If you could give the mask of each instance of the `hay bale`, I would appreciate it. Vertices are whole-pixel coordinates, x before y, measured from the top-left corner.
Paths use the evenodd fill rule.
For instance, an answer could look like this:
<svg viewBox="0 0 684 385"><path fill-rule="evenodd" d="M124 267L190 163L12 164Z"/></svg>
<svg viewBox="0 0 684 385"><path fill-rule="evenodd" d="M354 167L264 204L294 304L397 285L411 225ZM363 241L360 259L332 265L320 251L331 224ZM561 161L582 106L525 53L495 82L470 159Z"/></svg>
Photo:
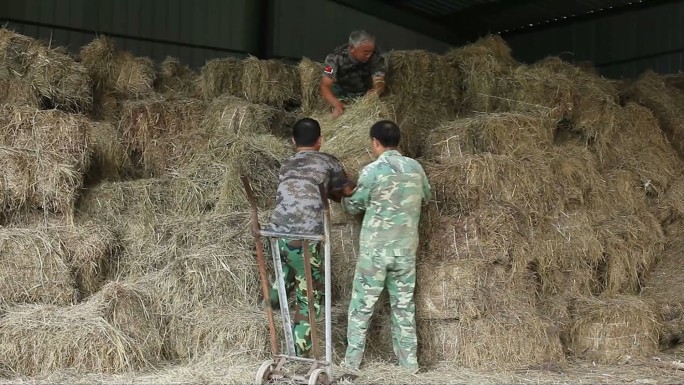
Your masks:
<svg viewBox="0 0 684 385"><path fill-rule="evenodd" d="M534 235L534 229L537 219L533 215L513 205L497 202L492 202L464 215L454 215L447 212L442 213L431 207L426 214L423 222L421 238L426 241L425 254L421 257L423 261L437 264L453 262L463 260L480 260L504 264L514 263L516 267L525 266L527 258L526 249Z"/></svg>
<svg viewBox="0 0 684 385"><path fill-rule="evenodd" d="M432 159L445 158L467 154L476 154L484 152L500 155L523 156L535 151L546 150L553 144L556 122L552 119L516 113L498 113L496 114L482 114L471 117L449 121L430 131L426 142L430 144L426 155Z"/></svg>
<svg viewBox="0 0 684 385"><path fill-rule="evenodd" d="M574 320L569 348L573 355L601 363L618 363L632 357L649 357L657 352L658 336L658 322L653 311L653 304L645 299L635 296L616 296L610 297L585 298L577 302L573 316Z"/></svg>
<svg viewBox="0 0 684 385"><path fill-rule="evenodd" d="M113 92L125 98L137 98L151 95L154 91L153 85L155 77L154 63L151 59L142 57L135 57L128 52L116 50L114 40L105 36L100 36L81 48L80 55L81 62L86 68L94 83L96 91L100 93L107 92Z"/></svg>
<svg viewBox="0 0 684 385"><path fill-rule="evenodd" d="M92 104L92 97L89 78L84 67L75 61L65 50L60 48L54 49L47 47L39 41L2 28L0 32L0 73L4 79L6 93L6 97L1 99L5 102L16 102L34 107L57 108L76 112L88 110Z"/></svg>
<svg viewBox="0 0 684 385"><path fill-rule="evenodd" d="M463 47L449 50L445 55L447 62L459 71L462 82L462 88L459 102L461 111L494 112L499 108L501 97L504 93L507 86L504 79L518 64L511 56L510 49L504 40L499 35L490 35L480 39L474 43Z"/></svg>
<svg viewBox="0 0 684 385"><path fill-rule="evenodd" d="M535 301L535 284L529 277L514 273L503 265L489 262L485 260L459 259L445 263L433 263L423 262L417 266L417 280L416 303L418 317L422 319L439 320L457 320L464 321L487 317L500 309L515 309L519 307L533 306Z"/></svg>
<svg viewBox="0 0 684 385"><path fill-rule="evenodd" d="M650 70L643 73L625 92L627 100L631 100L643 105L652 111L653 115L657 118L668 139L677 152L681 157L684 152L684 114L681 108L684 103L684 91L668 84L665 78Z"/></svg>
<svg viewBox="0 0 684 385"><path fill-rule="evenodd" d="M586 145L571 143L555 146L551 153L549 162L554 178L554 184L563 201L563 207L565 211L572 211L592 204L594 200L602 200L606 195L607 183L599 172L599 162L595 154Z"/></svg>
<svg viewBox="0 0 684 385"><path fill-rule="evenodd" d="M272 134L281 135L287 138L291 137L291 126L295 123L293 115L279 109L263 104L255 104L233 96L223 96L215 99L209 104L202 123L203 129L212 136L219 136L229 134L247 135L258 134Z"/></svg>
<svg viewBox="0 0 684 385"><path fill-rule="evenodd" d="M527 268L537 276L540 294L546 297L557 297L566 295L581 296L590 295L600 292L601 286L601 278L597 270L604 261L604 248L600 238L594 228L594 222L589 212L584 210L564 213L546 218L537 226L537 236L531 246L530 255L532 259Z"/></svg>
<svg viewBox="0 0 684 385"><path fill-rule="evenodd" d="M242 73L242 88L246 99L251 102L267 104L277 107L285 107L287 104L300 102L301 95L299 73L297 68L283 62L275 60L261 60L251 56L244 60L244 65Z"/></svg>
<svg viewBox="0 0 684 385"><path fill-rule="evenodd" d="M664 249L665 238L659 223L655 217L647 211L638 215L622 215L597 223L597 230L603 246L605 262L605 289L607 293L635 294L639 293L643 285L645 275L649 272L659 259Z"/></svg>
<svg viewBox="0 0 684 385"><path fill-rule="evenodd" d="M327 104L320 94L320 85L324 68L324 64L319 62L313 61L310 59L305 57L298 63L299 76L301 83L300 87L301 91L301 95L302 109L307 116L315 111L326 110Z"/></svg>
<svg viewBox="0 0 684 385"><path fill-rule="evenodd" d="M655 310L661 323L660 336L661 346L668 347L684 341L684 295L681 289L684 285L684 272L682 271L684 250L684 242L677 236L670 239L660 261L647 277L644 287L643 296L656 304Z"/></svg>
<svg viewBox="0 0 684 385"><path fill-rule="evenodd" d="M197 75L189 67L182 65L178 59L168 56L159 66L154 84L154 87L157 92L168 97L200 97L200 92L196 81Z"/></svg>
<svg viewBox="0 0 684 385"><path fill-rule="evenodd" d="M56 235L41 229L23 228L0 228L0 304L19 303L70 304L78 298L74 280L70 267L62 256L66 254L64 246Z"/></svg>
<svg viewBox="0 0 684 385"><path fill-rule="evenodd" d="M655 203L652 212L656 217L666 231L671 227L676 227L684 217L684 179L680 174L672 183L662 196L659 197Z"/></svg>
<svg viewBox="0 0 684 385"><path fill-rule="evenodd" d="M201 120L206 108L204 103L196 99L183 99L169 100L157 98L140 101L128 101L124 103L119 125L119 129L123 134L128 152L132 158L135 166L140 168L144 176L150 177L162 174L171 168L175 168L186 161L193 149L204 141L196 124Z"/></svg>
<svg viewBox="0 0 684 385"><path fill-rule="evenodd" d="M601 196L596 196L589 202L589 206L592 210L595 221L599 222L621 214L628 214L639 215L648 209L647 195L639 178L631 170L617 169L611 169L603 172L602 175L605 185Z"/></svg>
<svg viewBox="0 0 684 385"><path fill-rule="evenodd" d="M352 286L357 262L359 255L359 239L360 225L357 223L349 223L331 226L331 255L332 265L331 276L333 285L331 289L334 304L338 303L347 304L351 298Z"/></svg>
<svg viewBox="0 0 684 385"><path fill-rule="evenodd" d="M87 120L79 116L64 113L56 110L42 111L27 107L5 105L0 120L0 162L4 171L0 185L0 203L4 203L5 210L15 210L27 207L35 207L67 214L72 212L74 201L83 181L83 173L87 170L89 162L89 147L87 134L88 124Z"/></svg>
<svg viewBox="0 0 684 385"><path fill-rule="evenodd" d="M7 313L0 321L0 362L14 373L25 376L45 374L61 369L68 369L78 372L97 372L102 373L121 372L144 368L159 362L161 358L162 340L159 331L161 324L159 313L149 292L139 286L114 282L106 286L102 291L85 302L74 306L62 307L51 305L25 305L8 309Z"/></svg>
<svg viewBox="0 0 684 385"><path fill-rule="evenodd" d="M532 213L546 213L559 206L561 197L552 182L554 179L546 153L533 152L524 157L515 157L508 155L497 155L486 153L476 155L454 156L442 159L437 163L428 163L425 168L432 185L435 199L453 214L461 214L493 202L505 202Z"/></svg>
<svg viewBox="0 0 684 385"><path fill-rule="evenodd" d="M513 369L534 365L564 362L561 343L557 333L553 331L548 322L537 315L532 306L511 311L502 310L491 316L470 321L449 321L442 320L424 321L418 324L420 347L419 360L425 364L446 363L463 367L495 369Z"/></svg>
<svg viewBox="0 0 684 385"><path fill-rule="evenodd" d="M214 356L233 355L247 356L256 359L265 359L270 350L268 325L264 313L254 308L238 309L221 306L207 306L187 309L180 309L170 317L166 339L167 349L172 356L185 360L189 360L208 355Z"/></svg>
<svg viewBox="0 0 684 385"><path fill-rule="evenodd" d="M207 196L212 202L216 202L216 209L220 212L227 212L236 209L249 207L239 176L243 173L250 179L250 183L260 208L272 207L274 203L278 181L278 174L281 164L292 155L292 145L288 141L266 134L264 135L228 135L216 137L209 143L198 149L188 163L178 172L181 176L195 185L201 191L205 191Z"/></svg>
<svg viewBox="0 0 684 385"><path fill-rule="evenodd" d="M371 126L378 121L385 119L396 120L392 107L382 99L376 96L362 98L347 106L344 114L337 118L333 118L329 112L311 115L314 119L318 120L322 129L323 144L320 150L336 156L341 161L351 177L355 178L359 170L375 159L370 148L370 138L369 134Z"/></svg>
<svg viewBox="0 0 684 385"><path fill-rule="evenodd" d="M230 95L244 97L242 82L243 70L245 62L237 58L223 58L221 59L214 59L209 61L202 67L200 77L197 79L199 88L205 100L212 100L217 97L225 95Z"/></svg>
<svg viewBox="0 0 684 385"><path fill-rule="evenodd" d="M423 157L426 145L430 143L427 139L432 131L446 121L453 119L454 115L453 108L446 104L429 102L429 99L418 99L407 97L390 96L385 99L395 112L395 119L401 130L401 135L400 150L406 155L414 158Z"/></svg>
<svg viewBox="0 0 684 385"><path fill-rule="evenodd" d="M604 152L604 164L612 165L633 171L640 181L643 189L649 196L660 196L679 173L682 167L682 163L670 143L665 137L659 126L658 121L648 109L633 103L628 103L623 109L623 123L617 135L610 140L610 144Z"/></svg>
<svg viewBox="0 0 684 385"><path fill-rule="evenodd" d="M388 66L387 87L392 94L404 98L423 100L430 100L435 104L447 104L452 105L458 100L461 83L458 70L453 68L447 57L422 50L410 50L406 51L391 51L388 55Z"/></svg>
<svg viewBox="0 0 684 385"><path fill-rule="evenodd" d="M133 174L133 166L127 152L123 136L113 124L105 122L92 122L88 131L89 142L92 146L92 154L90 167L85 176L90 183L105 180L113 181L127 178Z"/></svg>

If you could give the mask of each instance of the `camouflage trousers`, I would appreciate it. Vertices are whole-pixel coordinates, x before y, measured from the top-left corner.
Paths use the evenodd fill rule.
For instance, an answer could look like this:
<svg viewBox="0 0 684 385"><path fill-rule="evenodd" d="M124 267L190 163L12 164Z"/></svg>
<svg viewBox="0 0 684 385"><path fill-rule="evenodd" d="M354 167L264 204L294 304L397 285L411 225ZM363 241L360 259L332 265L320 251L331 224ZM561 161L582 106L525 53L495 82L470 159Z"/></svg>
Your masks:
<svg viewBox="0 0 684 385"><path fill-rule="evenodd" d="M309 322L309 311L307 294L306 275L304 267L304 260L302 242L297 240L278 239L278 245L283 266L283 275L288 296L295 290L295 300L293 322L293 335L297 357L308 357L312 348L311 333L311 326ZM324 284L319 250L321 244L312 242L309 244L310 254L311 272L313 280L312 287L313 287L314 311L317 319L320 315L321 306L323 295L323 288ZM269 292L271 307L275 309L281 307L278 295L277 281L274 281Z"/></svg>
<svg viewBox="0 0 684 385"><path fill-rule="evenodd" d="M367 333L374 306L384 288L388 290L391 308L391 323L393 348L401 366L412 371L418 369L417 356L417 341L415 321L415 305L413 298L416 280L415 256L399 256L361 255L357 263L353 284L351 302L349 306L347 338L348 344L343 366L353 369L358 369L364 353Z"/></svg>

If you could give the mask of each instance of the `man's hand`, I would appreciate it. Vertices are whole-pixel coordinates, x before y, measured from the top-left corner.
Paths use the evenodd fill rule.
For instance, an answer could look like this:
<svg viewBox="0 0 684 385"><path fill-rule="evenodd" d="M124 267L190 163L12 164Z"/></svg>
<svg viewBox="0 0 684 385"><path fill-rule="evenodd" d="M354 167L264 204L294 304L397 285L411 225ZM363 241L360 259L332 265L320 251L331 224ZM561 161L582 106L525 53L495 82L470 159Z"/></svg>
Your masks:
<svg viewBox="0 0 684 385"><path fill-rule="evenodd" d="M333 117L337 118L338 117L344 112L345 107L343 103L339 101L334 105L332 113Z"/></svg>

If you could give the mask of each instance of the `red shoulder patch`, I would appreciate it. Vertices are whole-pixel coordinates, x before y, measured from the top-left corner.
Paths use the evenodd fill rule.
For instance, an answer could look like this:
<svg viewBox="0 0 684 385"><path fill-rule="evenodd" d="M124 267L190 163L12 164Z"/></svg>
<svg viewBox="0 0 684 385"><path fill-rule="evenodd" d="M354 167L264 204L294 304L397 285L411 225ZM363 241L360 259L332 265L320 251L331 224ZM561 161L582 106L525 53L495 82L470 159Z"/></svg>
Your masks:
<svg viewBox="0 0 684 385"><path fill-rule="evenodd" d="M333 73L333 68L330 66L326 66L324 70L325 73L329 75L332 75Z"/></svg>

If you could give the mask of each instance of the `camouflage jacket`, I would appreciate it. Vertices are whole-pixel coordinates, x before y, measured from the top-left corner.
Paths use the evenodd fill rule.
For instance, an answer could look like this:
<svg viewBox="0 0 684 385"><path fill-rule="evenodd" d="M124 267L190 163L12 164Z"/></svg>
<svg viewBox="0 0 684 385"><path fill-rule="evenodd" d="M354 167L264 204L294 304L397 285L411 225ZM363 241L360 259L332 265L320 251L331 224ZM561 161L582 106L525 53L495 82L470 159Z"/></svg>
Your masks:
<svg viewBox="0 0 684 385"><path fill-rule="evenodd" d="M367 166L360 173L357 188L352 196L342 200L342 205L347 212L355 214L365 211L360 238L360 254L378 254L384 256L406 256L415 255L418 245L418 229L422 204L430 200L431 188L421 165L414 159L403 156L395 149L383 153L378 159Z"/></svg>
<svg viewBox="0 0 684 385"><path fill-rule="evenodd" d="M344 187L349 181L339 160L330 154L317 151L300 151L283 163L279 172L279 184L277 190L276 205L271 215L269 229L280 232L306 234L323 234L323 206L318 185L324 183L330 190Z"/></svg>
<svg viewBox="0 0 684 385"><path fill-rule="evenodd" d="M372 77L384 77L387 71L387 56L376 47L375 51L368 61L364 63L359 62L350 56L348 49L348 45L343 45L338 47L330 54L325 58L323 76L332 78L335 82L345 93L354 94L359 94L364 93L373 87Z"/></svg>

